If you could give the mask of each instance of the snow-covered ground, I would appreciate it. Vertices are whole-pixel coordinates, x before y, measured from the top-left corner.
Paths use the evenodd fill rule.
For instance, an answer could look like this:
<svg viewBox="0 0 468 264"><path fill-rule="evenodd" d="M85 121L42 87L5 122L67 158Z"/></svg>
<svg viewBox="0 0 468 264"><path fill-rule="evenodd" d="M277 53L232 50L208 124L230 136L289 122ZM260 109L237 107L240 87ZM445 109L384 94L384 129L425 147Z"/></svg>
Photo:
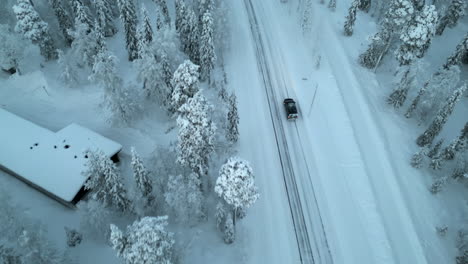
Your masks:
<svg viewBox="0 0 468 264"><path fill-rule="evenodd" d="M217 232L211 214L208 221L192 228L173 227L184 253L179 259L184 263L298 263L305 259L304 245L310 245L310 252L318 263L452 263L457 252L454 246L455 229L444 240L435 233L437 225L455 225L464 220L466 210L461 192L434 196L426 190L431 181L423 171L411 168L408 160L417 149L413 141L421 129L405 120L384 103L389 80L394 70L388 65L376 74L360 67L355 58L368 46L365 37L375 30L374 18L364 15L358 17L355 35L351 38L343 37L342 28L349 1L339 2L335 13L314 0L311 32L303 36L298 22L300 16L296 11L296 0L285 3L276 0L254 1L230 1L230 19L229 49L224 56L229 89L237 93L240 121L240 139L236 147L237 155L249 161L253 167L261 197L237 227L237 241L232 245L225 245ZM156 107L128 127L111 126L106 120L108 115L101 108L102 91L91 85L72 88L63 86L57 79L59 70L52 61L39 71L25 71L25 75L0 78L0 106L54 132L75 121L123 145L122 162L128 164L130 147L134 146L143 157L150 159L156 149L166 146L175 139L175 131L167 132L173 122ZM61 248L65 247L64 226L79 227L79 215L35 191L9 175L0 171L0 186L13 196L13 200L26 209L26 215L47 224L49 238ZM79 263L114 263L118 261L113 250L107 244L89 241L72 250L72 255L79 256ZM134 74L126 61L122 35L110 39L110 47L122 59L118 69L125 78ZM299 119L293 123L285 120L282 100L287 97L295 98L299 105ZM246 3L251 3L255 15L249 14ZM310 244L301 244L299 237L310 239ZM457 108L458 116L463 116L464 108ZM295 218L302 213L303 225ZM290 164L289 172L285 172L284 164ZM290 186L297 188L294 194Z"/></svg>

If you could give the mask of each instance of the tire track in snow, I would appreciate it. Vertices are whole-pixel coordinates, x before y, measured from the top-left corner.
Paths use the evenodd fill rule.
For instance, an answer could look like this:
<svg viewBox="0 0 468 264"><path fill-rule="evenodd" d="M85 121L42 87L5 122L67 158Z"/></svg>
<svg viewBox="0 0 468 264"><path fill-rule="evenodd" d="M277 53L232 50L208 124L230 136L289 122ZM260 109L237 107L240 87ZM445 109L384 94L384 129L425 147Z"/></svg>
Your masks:
<svg viewBox="0 0 468 264"><path fill-rule="evenodd" d="M312 206L306 198L301 202L301 197L293 168L291 157L282 121L282 116L278 108L276 96L273 87L273 76L266 59L264 42L259 30L259 24L251 0L244 0L245 7L250 21L251 31L254 41L258 67L262 76L275 135L287 194L291 212L296 238L298 245L300 258L302 263L333 263L331 255L326 238L323 222L320 214L316 197L312 184L308 193L312 192ZM274 66L275 74L280 76L282 80L276 80L276 84L286 89L286 83L282 74ZM309 168L305 159L304 152L301 145L302 154L308 178L311 179ZM305 202L306 206L307 214L304 214L303 202ZM313 243L311 243L310 232L313 237ZM309 229L307 223L314 225ZM297 126L295 126L296 133L299 134ZM312 208L313 214L310 213L309 208ZM306 222L306 215L310 218ZM300 137L298 134L298 139L300 143ZM315 219L310 219L313 215Z"/></svg>

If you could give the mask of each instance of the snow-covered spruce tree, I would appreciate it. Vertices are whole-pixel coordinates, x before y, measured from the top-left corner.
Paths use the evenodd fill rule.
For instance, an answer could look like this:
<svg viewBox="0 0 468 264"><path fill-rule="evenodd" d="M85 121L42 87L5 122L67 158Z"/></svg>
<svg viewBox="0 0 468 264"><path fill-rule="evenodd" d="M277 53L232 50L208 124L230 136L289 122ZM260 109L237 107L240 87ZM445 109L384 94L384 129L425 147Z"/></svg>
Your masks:
<svg viewBox="0 0 468 264"><path fill-rule="evenodd" d="M224 240L226 244L230 244L234 242L235 240L235 226L233 214L232 212L229 212L226 217L225 223L224 226Z"/></svg>
<svg viewBox="0 0 468 264"><path fill-rule="evenodd" d="M188 224L195 223L205 218L205 215L203 211L203 195L200 189L201 181L196 173L191 173L187 176L182 175L174 176L170 175L167 185L166 191L164 195L166 202L175 213L177 221Z"/></svg>
<svg viewBox="0 0 468 264"><path fill-rule="evenodd" d="M231 157L221 168L219 174L214 190L231 208L233 219L233 225L236 225L237 210L244 210L250 207L258 199L259 195L257 188L255 185L253 171L248 162L237 157Z"/></svg>
<svg viewBox="0 0 468 264"><path fill-rule="evenodd" d="M1 241L0 244L0 263L13 264L21 264L21 259L19 254L16 249L11 246L7 245L2 245Z"/></svg>
<svg viewBox="0 0 468 264"><path fill-rule="evenodd" d="M96 12L96 18L98 21L99 25L102 29L105 37L110 37L116 34L117 30L113 22L113 17L111 4L110 4L109 0L94 0L94 4Z"/></svg>
<svg viewBox="0 0 468 264"><path fill-rule="evenodd" d="M336 8L336 0L330 0L328 5L328 9L329 7L333 12Z"/></svg>
<svg viewBox="0 0 468 264"><path fill-rule="evenodd" d="M460 77L460 69L458 65L454 65L449 68L440 70L438 74L431 79L429 84L426 88L424 95L417 106L416 113L419 120L425 121L433 117L437 112L437 110L441 108L444 103L444 98L448 98L457 87L459 83Z"/></svg>
<svg viewBox="0 0 468 264"><path fill-rule="evenodd" d="M172 101L171 99L172 108L177 111L187 100L195 95L199 90L198 85L199 72L198 71L199 67L187 59L183 64L180 65L174 73L173 80L174 89L172 93Z"/></svg>
<svg viewBox="0 0 468 264"><path fill-rule="evenodd" d="M460 135L441 151L441 158L445 160L453 160L458 152L462 151L464 149L468 148L468 122L467 122L461 131Z"/></svg>
<svg viewBox="0 0 468 264"><path fill-rule="evenodd" d="M144 45L140 46L139 51L139 59L134 61L137 67L138 71L137 77L138 81L143 82L143 87L145 95L148 99L157 101L161 106L167 106L168 102L167 97L169 96L170 92L166 86L163 82L164 75L161 63L157 59L153 47L149 47Z"/></svg>
<svg viewBox="0 0 468 264"><path fill-rule="evenodd" d="M427 146L420 149L420 150L413 155L410 161L411 166L415 168L421 168L429 150Z"/></svg>
<svg viewBox="0 0 468 264"><path fill-rule="evenodd" d="M58 25L60 29L61 30L67 46L70 46L73 40L72 36L69 34L69 30L71 30L73 26L73 21L67 11L64 9L62 1L58 0L49 0L50 5L51 5L56 17L58 21Z"/></svg>
<svg viewBox="0 0 468 264"><path fill-rule="evenodd" d="M131 163L135 182L138 189L143 197L150 203L154 198L152 195L153 187L153 183L149 176L149 173L143 163L140 156L136 152L132 146L131 151L132 158Z"/></svg>
<svg viewBox="0 0 468 264"><path fill-rule="evenodd" d="M137 58L138 54L137 41L137 18L135 6L133 0L117 0L120 12L120 17L124 25L127 53L128 51L128 60L132 61Z"/></svg>
<svg viewBox="0 0 468 264"><path fill-rule="evenodd" d="M359 5L362 2L359 0L353 0L350 7L348 11L348 16L346 17L346 21L344 25L344 34L347 36L351 36L353 33L354 24L356 19L356 15L357 9Z"/></svg>
<svg viewBox="0 0 468 264"><path fill-rule="evenodd" d="M177 149L177 162L182 165L188 167L200 177L200 179L205 177L208 171L209 156L214 151L214 139L216 127L209 117L209 114L212 110L212 106L199 91L192 98L188 98L187 102L179 108L179 116L177 119L177 125L179 129Z"/></svg>
<svg viewBox="0 0 468 264"><path fill-rule="evenodd" d="M126 264L172 264L172 248L174 244L173 233L166 231L168 216L161 216L159 217L143 217L142 219L135 221L132 225L128 226L125 234L116 226L112 224L110 226L111 231L110 242L119 257L123 259Z"/></svg>
<svg viewBox="0 0 468 264"><path fill-rule="evenodd" d="M459 19L465 15L466 4L466 0L452 0L448 8L445 12L443 16L441 17L437 26L436 33L438 35L442 35L442 34L447 26L451 28L452 28L457 25Z"/></svg>
<svg viewBox="0 0 468 264"><path fill-rule="evenodd" d="M432 39L434 35L438 17L434 5L427 5L422 8L404 28L400 37L402 44L396 53L396 57L400 64L400 65L409 65L417 58L422 58L429 47Z"/></svg>
<svg viewBox="0 0 468 264"><path fill-rule="evenodd" d="M75 13L75 27L77 23L83 23L87 25L89 30L89 31L93 30L93 26L94 26L90 11L88 7L80 0L75 0L71 3L73 4L73 9Z"/></svg>
<svg viewBox="0 0 468 264"><path fill-rule="evenodd" d="M6 70L13 74L16 72L20 73L20 69L19 64L23 57L24 50L26 45L25 44L26 41L17 33L12 30L6 25L0 25L0 69Z"/></svg>
<svg viewBox="0 0 468 264"><path fill-rule="evenodd" d="M463 153L461 153L455 157L455 167L452 172L451 174L451 178L456 179L454 180L468 179L468 151L465 150Z"/></svg>
<svg viewBox="0 0 468 264"><path fill-rule="evenodd" d="M70 247L74 247L80 244L83 238L82 234L75 229L71 229L65 226L66 227L64 227L67 239L67 245Z"/></svg>
<svg viewBox="0 0 468 264"><path fill-rule="evenodd" d="M147 10L146 9L144 5L142 5L141 9L142 19L143 17L142 22L139 27L138 30L139 37L138 38L139 43L145 43L147 47L148 46L152 43L153 39L153 32ZM143 44L139 44L139 49L140 47Z"/></svg>
<svg viewBox="0 0 468 264"><path fill-rule="evenodd" d="M407 0L393 0L383 19L380 30L373 36L372 41L367 50L359 56L359 61L362 66L369 68L374 68L378 66L382 58L387 53L394 38L400 33L403 26L411 20L415 10L411 1Z"/></svg>
<svg viewBox="0 0 468 264"><path fill-rule="evenodd" d="M305 3L304 9L302 13L301 27L304 34L310 31L311 29L311 24L312 6L312 0L306 0Z"/></svg>
<svg viewBox="0 0 468 264"><path fill-rule="evenodd" d="M91 75L87 78L91 81L101 86L104 90L106 96L110 96L110 95L114 90L123 85L122 83L122 79L118 76L116 67L117 63L117 58L111 53L106 49L101 49L95 57Z"/></svg>
<svg viewBox="0 0 468 264"><path fill-rule="evenodd" d="M113 214L110 208L106 208L101 202L94 199L89 199L86 201L80 201L77 205L79 215L80 219L80 230L83 234L85 238L90 238L96 240L103 241L107 241L110 234L109 225Z"/></svg>
<svg viewBox="0 0 468 264"><path fill-rule="evenodd" d="M225 222L227 214L224 202L220 201L219 201L216 206L216 214L215 212L216 223L218 230L223 231L223 225L222 227L223 222Z"/></svg>
<svg viewBox="0 0 468 264"><path fill-rule="evenodd" d="M414 70L411 69L412 65L409 65L400 72L402 72L400 80L396 89L391 93L387 99L387 103L391 105L395 108L398 108L402 106L406 99L409 90L413 85L415 78L414 74Z"/></svg>
<svg viewBox="0 0 468 264"><path fill-rule="evenodd" d="M87 151L88 160L86 163L86 171L83 172L83 176L88 180L85 183L85 189L92 191L92 198L98 200L106 207L116 208L122 212L131 211L132 207L131 201L127 197L127 192L123 185L121 177L117 167L110 158L106 157L102 151Z"/></svg>
<svg viewBox="0 0 468 264"><path fill-rule="evenodd" d="M456 90L455 90L452 96L448 98L446 103L439 111L437 115L426 131L421 135L417 139L416 143L420 146L424 146L432 143L433 139L439 134L442 129L448 118L451 114L456 104L467 88L466 83Z"/></svg>
<svg viewBox="0 0 468 264"><path fill-rule="evenodd" d="M86 23L82 23L76 20L75 21L75 27L74 31L69 31L69 34L73 37L74 41L72 43L71 47L71 51L74 56L73 57L77 58L78 62L78 66L82 67L87 66L92 66L94 62L94 57L97 55L96 38L94 31L91 31L89 27Z"/></svg>
<svg viewBox="0 0 468 264"><path fill-rule="evenodd" d="M164 18L164 22L166 25L170 25L171 21L170 17L166 0L153 0L159 8L159 9L162 14Z"/></svg>
<svg viewBox="0 0 468 264"><path fill-rule="evenodd" d="M425 1L427 0L411 0L416 11L421 11L425 5Z"/></svg>
<svg viewBox="0 0 468 264"><path fill-rule="evenodd" d="M58 56L57 64L58 64L61 70L60 77L61 80L66 84L71 87L73 87L78 83L78 79L74 70L71 65L68 57L64 54L62 50L57 50Z"/></svg>
<svg viewBox="0 0 468 264"><path fill-rule="evenodd" d="M466 33L462 41L457 45L456 49L451 56L450 55L446 62L443 66L443 68L447 69L452 65L460 65L464 56L468 53L468 33Z"/></svg>
<svg viewBox="0 0 468 264"><path fill-rule="evenodd" d="M175 27L180 36L182 42L184 42L182 39L186 38L183 36L182 25L183 24L187 14L187 7L184 0L175 0L176 18L175 23Z"/></svg>
<svg viewBox="0 0 468 264"><path fill-rule="evenodd" d="M202 22L202 30L200 40L200 74L201 80L208 80L210 83L211 77L211 73L214 68L216 62L216 58L214 42L213 37L213 20L210 13L208 12L203 15Z"/></svg>
<svg viewBox="0 0 468 264"><path fill-rule="evenodd" d="M370 9L371 5L371 0L356 0L358 1L353 1L353 5L352 3L353 6L354 2L357 2L358 6L359 9L367 13Z"/></svg>
<svg viewBox="0 0 468 264"><path fill-rule="evenodd" d="M17 4L12 7L17 19L15 30L21 34L27 39L28 39L34 44L39 46L41 55L45 57L46 60L51 60L57 58L56 48L49 33L49 29L48 24L41 19L38 13L37 13L29 0L17 0Z"/></svg>
<svg viewBox="0 0 468 264"><path fill-rule="evenodd" d="M45 235L45 231L43 227L37 228L37 225L34 230L32 229L24 229L21 233L18 238L18 243L21 249L21 263L49 264L62 264L64 260L59 251L52 246L49 241L46 240Z"/></svg>
<svg viewBox="0 0 468 264"><path fill-rule="evenodd" d="M226 137L229 141L233 143L237 142L237 141L239 137L239 129L238 131L239 118L237 108L237 100L236 96L233 91L233 93L229 96L229 110L227 115L228 121L227 129L226 134L227 132Z"/></svg>
<svg viewBox="0 0 468 264"><path fill-rule="evenodd" d="M185 42L183 42L184 46L184 51L189 57L191 61L198 65L200 64L200 54L199 39L200 33L198 20L194 11L190 7L187 10L187 17L184 24L182 22L182 29L184 32L184 36L186 36Z"/></svg>

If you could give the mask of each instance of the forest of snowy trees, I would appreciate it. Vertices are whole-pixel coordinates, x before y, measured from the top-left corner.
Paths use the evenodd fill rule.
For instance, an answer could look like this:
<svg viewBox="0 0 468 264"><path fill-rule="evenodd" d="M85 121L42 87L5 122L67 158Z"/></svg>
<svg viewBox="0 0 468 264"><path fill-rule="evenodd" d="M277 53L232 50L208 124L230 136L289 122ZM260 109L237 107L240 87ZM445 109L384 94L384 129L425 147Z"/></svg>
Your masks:
<svg viewBox="0 0 468 264"><path fill-rule="evenodd" d="M48 1L22 0L6 0L1 9L2 15L0 29L0 67L11 74L22 74L24 50L38 48L43 60L42 65L57 64L61 70L57 78L67 89L76 89L84 85L92 85L102 90L101 108L107 113L110 124L122 127L130 126L138 117L157 106L171 121L178 132L174 144L154 151L154 157L141 158L136 148L131 148L129 161L125 158L117 165L99 151L85 151L87 162L83 177L87 178L85 188L91 191L86 200L79 203L80 226L77 230L64 227L70 249L85 241L93 241L108 244L125 263L175 263L182 248L176 245L173 225L192 227L215 217L226 243L234 243L236 219L244 217L247 209L259 196L254 183L254 173L248 162L237 158L227 159L239 137L236 94L226 92L226 72L219 79L213 72L222 65L223 39L228 30L225 16L227 9L221 0L157 0L149 1L119 0L115 3L109 0L52 0ZM2 197L0 220L4 231L0 239L0 263L73 263L66 255L47 243L42 230L14 210L7 197ZM125 57L115 52L115 37L121 35L124 42L118 42L126 51ZM228 160L217 175L211 166L219 160ZM122 61L128 61L130 77L118 71ZM218 200L222 206L213 206L213 200ZM6 211L12 212L11 217L6 217ZM222 111L214 111L214 105ZM219 151L218 145L225 146Z"/></svg>

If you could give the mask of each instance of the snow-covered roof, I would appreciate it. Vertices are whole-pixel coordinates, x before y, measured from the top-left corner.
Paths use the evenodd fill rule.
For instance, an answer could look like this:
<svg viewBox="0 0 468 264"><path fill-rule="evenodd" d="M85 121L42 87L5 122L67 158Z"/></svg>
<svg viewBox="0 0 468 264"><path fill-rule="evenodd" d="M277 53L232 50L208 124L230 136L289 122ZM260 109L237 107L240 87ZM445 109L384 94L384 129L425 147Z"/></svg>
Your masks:
<svg viewBox="0 0 468 264"><path fill-rule="evenodd" d="M121 145L77 124L72 124L55 133L0 108L0 166L34 184L67 202L71 202L86 180L81 173L85 168L86 158L83 152L88 149L93 150L99 149L104 152L106 156L111 157L121 150Z"/></svg>

